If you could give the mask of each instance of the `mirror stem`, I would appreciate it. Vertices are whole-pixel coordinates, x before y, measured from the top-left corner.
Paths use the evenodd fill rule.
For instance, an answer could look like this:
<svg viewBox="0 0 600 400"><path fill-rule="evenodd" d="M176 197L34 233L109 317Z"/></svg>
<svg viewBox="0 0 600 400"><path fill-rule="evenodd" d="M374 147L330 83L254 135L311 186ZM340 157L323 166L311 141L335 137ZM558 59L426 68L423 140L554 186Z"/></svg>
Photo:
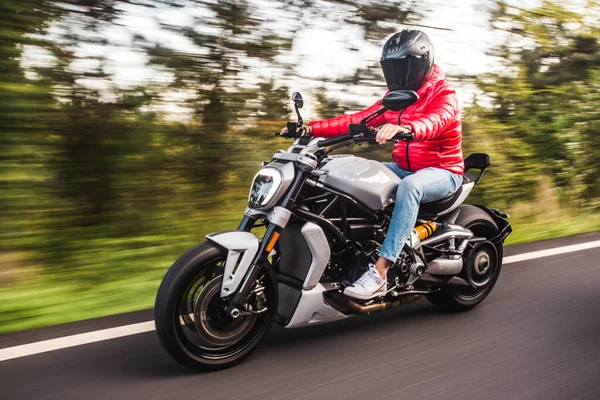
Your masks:
<svg viewBox="0 0 600 400"><path fill-rule="evenodd" d="M366 124L379 116L385 112L388 111L389 108L388 107L384 107L379 110L373 113L364 118L361 122L361 124Z"/></svg>
<svg viewBox="0 0 600 400"><path fill-rule="evenodd" d="M295 103L295 110L297 114L298 120L298 126L301 127L302 127L303 123L303 120L301 116L297 105Z"/></svg>

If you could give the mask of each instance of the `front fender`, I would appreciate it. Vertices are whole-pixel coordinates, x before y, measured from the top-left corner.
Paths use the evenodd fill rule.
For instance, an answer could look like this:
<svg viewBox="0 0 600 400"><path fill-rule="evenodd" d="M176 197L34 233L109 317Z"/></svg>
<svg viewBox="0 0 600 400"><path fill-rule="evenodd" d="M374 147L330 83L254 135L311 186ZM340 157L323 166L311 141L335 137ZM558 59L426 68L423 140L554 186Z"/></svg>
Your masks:
<svg viewBox="0 0 600 400"><path fill-rule="evenodd" d="M244 231L226 231L207 235L206 239L226 249L228 252L224 268L223 279L220 296L227 297L236 291L251 265L258 251L260 245L260 241L254 234Z"/></svg>

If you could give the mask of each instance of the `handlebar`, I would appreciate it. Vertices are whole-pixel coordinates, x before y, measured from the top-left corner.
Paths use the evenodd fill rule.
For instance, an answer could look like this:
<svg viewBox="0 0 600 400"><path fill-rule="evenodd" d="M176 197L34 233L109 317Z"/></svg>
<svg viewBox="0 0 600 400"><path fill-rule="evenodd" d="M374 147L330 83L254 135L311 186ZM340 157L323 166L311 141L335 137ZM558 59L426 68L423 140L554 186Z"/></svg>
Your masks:
<svg viewBox="0 0 600 400"><path fill-rule="evenodd" d="M318 147L325 147L345 142L351 140L358 142L375 141L378 130L374 128L369 127L364 124L349 124L349 133L323 140L318 142ZM398 141L410 141L414 140L414 135L411 131L407 133L403 132L398 132L390 141L394 143L398 143ZM291 138L296 137L292 135L287 135L281 135L282 137ZM276 137L281 134L275 133Z"/></svg>
<svg viewBox="0 0 600 400"><path fill-rule="evenodd" d="M350 124L349 126L350 134L354 137L355 141L374 141L378 133L378 129L373 128L369 127L364 124ZM390 140L391 142L398 143L398 141L410 141L414 140L414 134L411 132L400 132L393 136Z"/></svg>
<svg viewBox="0 0 600 400"><path fill-rule="evenodd" d="M340 143L353 139L353 135L349 133L342 135L323 140L318 142L318 146L320 147L324 147L337 144Z"/></svg>
<svg viewBox="0 0 600 400"><path fill-rule="evenodd" d="M414 133L412 132L400 132L396 134L392 139L395 143L398 143L398 141L404 141L409 142L414 140Z"/></svg>

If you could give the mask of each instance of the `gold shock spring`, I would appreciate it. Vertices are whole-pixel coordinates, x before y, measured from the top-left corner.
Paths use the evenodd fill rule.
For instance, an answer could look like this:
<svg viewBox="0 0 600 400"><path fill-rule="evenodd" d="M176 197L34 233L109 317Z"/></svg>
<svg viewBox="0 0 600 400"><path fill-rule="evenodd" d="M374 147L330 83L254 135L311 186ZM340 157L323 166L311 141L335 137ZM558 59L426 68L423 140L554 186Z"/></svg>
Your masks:
<svg viewBox="0 0 600 400"><path fill-rule="evenodd" d="M429 237L434 233L437 228L437 224L434 222L428 222L419 226L415 227L415 231L421 241Z"/></svg>

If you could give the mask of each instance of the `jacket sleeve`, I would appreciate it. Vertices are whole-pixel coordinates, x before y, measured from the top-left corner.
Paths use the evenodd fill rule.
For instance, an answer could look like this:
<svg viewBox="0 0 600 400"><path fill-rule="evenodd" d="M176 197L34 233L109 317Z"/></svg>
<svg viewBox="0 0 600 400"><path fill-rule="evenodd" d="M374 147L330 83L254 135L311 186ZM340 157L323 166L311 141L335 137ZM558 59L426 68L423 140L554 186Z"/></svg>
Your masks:
<svg viewBox="0 0 600 400"><path fill-rule="evenodd" d="M359 123L362 119L380 109L381 107L381 100L378 101L366 109L356 113L350 114L346 114L333 118L325 120L316 120L309 123L313 130L313 136L318 137L333 137L348 133L348 125ZM384 124L384 119L382 115L367 124L370 126L378 126Z"/></svg>
<svg viewBox="0 0 600 400"><path fill-rule="evenodd" d="M411 127L414 134L414 141L418 142L433 139L443 133L454 120L459 111L457 98L455 90L445 82L441 81L437 88L433 92L433 97L427 107L422 117L403 122Z"/></svg>

